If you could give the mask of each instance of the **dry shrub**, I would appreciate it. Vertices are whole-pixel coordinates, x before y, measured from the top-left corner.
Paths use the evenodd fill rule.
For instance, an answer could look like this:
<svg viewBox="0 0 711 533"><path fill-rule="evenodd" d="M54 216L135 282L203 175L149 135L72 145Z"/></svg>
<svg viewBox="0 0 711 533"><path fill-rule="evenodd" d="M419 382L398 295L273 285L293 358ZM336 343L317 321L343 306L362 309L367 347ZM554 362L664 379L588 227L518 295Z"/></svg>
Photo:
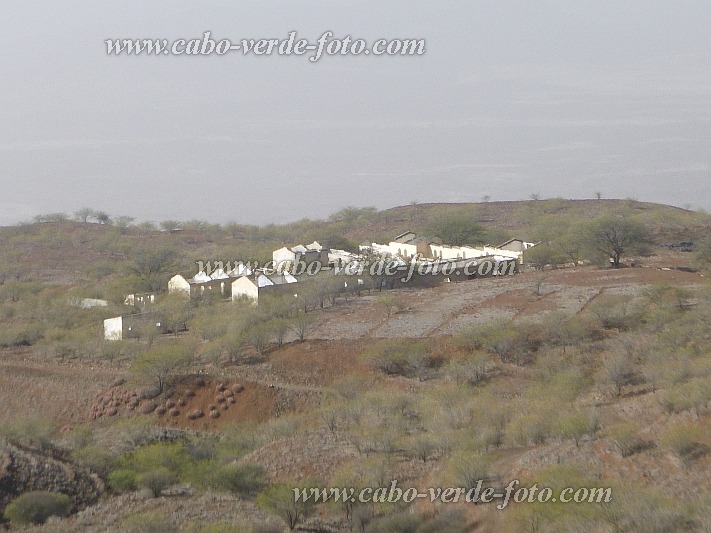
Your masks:
<svg viewBox="0 0 711 533"><path fill-rule="evenodd" d="M665 433L662 439L662 444L671 449L683 462L687 464L703 456L709 451L710 448L707 442L707 429L696 423L684 422L679 422L668 429Z"/></svg>
<svg viewBox="0 0 711 533"><path fill-rule="evenodd" d="M643 439L639 436L637 428L632 424L624 424L611 430L609 437L611 441L615 444L623 458L633 455L653 446L651 442Z"/></svg>
<svg viewBox="0 0 711 533"><path fill-rule="evenodd" d="M158 405L154 402L150 401L149 402L145 402L141 404L140 403L139 412L142 414L149 414L156 410L157 406Z"/></svg>

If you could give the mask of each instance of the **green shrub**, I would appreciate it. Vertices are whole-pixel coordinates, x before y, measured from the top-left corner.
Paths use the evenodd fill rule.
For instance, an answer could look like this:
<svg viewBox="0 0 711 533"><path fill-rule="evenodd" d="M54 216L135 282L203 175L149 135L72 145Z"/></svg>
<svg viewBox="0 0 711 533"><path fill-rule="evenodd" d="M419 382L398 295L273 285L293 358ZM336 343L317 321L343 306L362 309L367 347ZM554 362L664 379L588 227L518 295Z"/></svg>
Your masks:
<svg viewBox="0 0 711 533"><path fill-rule="evenodd" d="M42 337L42 331L40 327L36 325L12 325L8 327L4 327L0 333L0 348L4 348L26 346L31 346Z"/></svg>
<svg viewBox="0 0 711 533"><path fill-rule="evenodd" d="M589 312L599 320L605 330L610 330L627 331L635 329L641 324L643 317L643 306L636 305L627 298L623 296L609 296L602 298L598 298L590 305Z"/></svg>
<svg viewBox="0 0 711 533"><path fill-rule="evenodd" d="M558 429L561 437L573 440L578 447L582 438L595 432L599 425L595 414L591 412L583 412L578 410L574 410L560 418Z"/></svg>
<svg viewBox="0 0 711 533"><path fill-rule="evenodd" d="M261 466L251 464L247 465L229 464L220 468L213 476L210 483L214 488L231 492L246 497L252 497L260 491L265 482L265 475L264 470Z"/></svg>
<svg viewBox="0 0 711 533"><path fill-rule="evenodd" d="M546 243L542 243L525 252L525 263L539 270L543 270L545 266L561 264L566 262L566 258L558 249L551 245Z"/></svg>
<svg viewBox="0 0 711 533"><path fill-rule="evenodd" d="M705 379L695 379L665 391L661 396L660 402L664 409L671 414L693 409L696 415L699 416L701 411L711 399L711 388Z"/></svg>
<svg viewBox="0 0 711 533"><path fill-rule="evenodd" d="M289 529L293 530L304 518L308 516L313 508L314 503L312 499L306 502L302 501L295 501L293 489L295 487L302 489L318 486L310 483L295 484L279 483L271 486L260 492L257 498L257 504L265 511L278 517L283 520Z"/></svg>
<svg viewBox="0 0 711 533"><path fill-rule="evenodd" d="M446 374L458 384L465 383L472 385L477 385L485 381L490 377L489 373L494 365L490 365L487 356L480 354L471 356L463 360L451 361L446 368Z"/></svg>
<svg viewBox="0 0 711 533"><path fill-rule="evenodd" d="M580 343L601 340L603 335L599 322L593 317L589 315L570 315L564 312L553 312L543 318L541 325L543 329L543 342L548 345L555 346L560 346L564 348L564 353L566 347L579 345Z"/></svg>
<svg viewBox="0 0 711 533"><path fill-rule="evenodd" d="M500 323L493 323L473 328L459 336L457 343L461 346L473 350L478 350L482 349L498 356L502 362L522 365L529 361L541 345L544 339L544 329L538 324L527 322L515 323L511 321Z"/></svg>
<svg viewBox="0 0 711 533"><path fill-rule="evenodd" d="M190 462L190 458L183 443L154 443L140 448L133 453L129 458L129 462L134 469L139 472L146 472L159 467L162 467L173 473L178 473L184 466Z"/></svg>
<svg viewBox="0 0 711 533"><path fill-rule="evenodd" d="M0 434L11 438L21 442L24 444L42 449L49 449L52 445L52 436L57 427L54 421L40 417L30 417L17 420L3 426L0 431Z"/></svg>
<svg viewBox="0 0 711 533"><path fill-rule="evenodd" d="M78 463L103 477L108 475L116 459L107 448L93 444L88 446L72 451L72 458Z"/></svg>
<svg viewBox="0 0 711 533"><path fill-rule="evenodd" d="M386 374L393 375L400 375L408 377L418 377L422 379L426 375L428 370L437 367L440 361L431 354L427 345L421 341L409 341L401 339L378 342L370 347L365 354L367 361L375 368Z"/></svg>
<svg viewBox="0 0 711 533"><path fill-rule="evenodd" d="M154 497L159 496L163 490L174 484L177 480L176 476L165 467L161 467L154 470L140 474L136 478L136 483L139 487L148 489Z"/></svg>
<svg viewBox="0 0 711 533"><path fill-rule="evenodd" d="M524 446L529 445L536 445L544 443L547 438L551 436L553 422L548 411L540 407L539 410L525 413L511 421L507 429L507 435L511 442L515 444Z"/></svg>
<svg viewBox="0 0 711 533"><path fill-rule="evenodd" d="M684 422L680 422L668 429L662 439L662 443L673 451L683 462L688 463L700 457L709 450L709 446L704 443L705 438L702 429L697 425Z"/></svg>
<svg viewBox="0 0 711 533"><path fill-rule="evenodd" d="M130 515L123 520L121 530L130 533L177 533L179 530L177 526L169 521L162 513L151 511L147 511Z"/></svg>
<svg viewBox="0 0 711 533"><path fill-rule="evenodd" d="M71 503L70 498L66 495L58 493L45 491L34 491L25 493L14 500L6 507L4 514L4 518L15 524L43 524L50 516L58 516L63 517L68 515L71 509Z"/></svg>
<svg viewBox="0 0 711 533"><path fill-rule="evenodd" d="M625 424L611 430L610 435L610 439L618 448L622 457L625 458L644 450L652 445L650 442L643 439L638 435L638 430L633 424Z"/></svg>
<svg viewBox="0 0 711 533"><path fill-rule="evenodd" d="M138 474L134 471L129 469L119 469L111 472L108 476L108 481L111 488L117 492L121 493L134 491L137 487L137 478Z"/></svg>
<svg viewBox="0 0 711 533"><path fill-rule="evenodd" d="M554 399L563 404L570 404L592 385L593 381L590 376L586 374L582 368L563 359L549 356L543 360L544 364L539 370L538 382L526 392L526 397L534 401L540 398Z"/></svg>
<svg viewBox="0 0 711 533"><path fill-rule="evenodd" d="M487 457L474 455L462 452L454 455L448 462L448 471L452 486L460 487L469 490L476 488L480 480L485 486L494 479L491 473L490 461Z"/></svg>

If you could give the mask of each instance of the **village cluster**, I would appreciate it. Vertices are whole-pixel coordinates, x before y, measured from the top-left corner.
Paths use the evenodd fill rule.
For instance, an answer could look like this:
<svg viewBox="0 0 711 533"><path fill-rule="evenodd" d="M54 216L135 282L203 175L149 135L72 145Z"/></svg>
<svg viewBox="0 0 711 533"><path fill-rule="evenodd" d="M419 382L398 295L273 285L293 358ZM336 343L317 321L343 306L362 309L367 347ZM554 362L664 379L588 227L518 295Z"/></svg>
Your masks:
<svg viewBox="0 0 711 533"><path fill-rule="evenodd" d="M169 279L167 289L169 294L180 294L191 297L215 294L233 301L248 299L257 305L261 296L272 291L291 291L298 297L298 285L300 277L326 271L336 274L355 276L355 280L343 280L346 288L349 282L363 285L362 277L365 273L400 277L402 283L410 282L414 275L434 275L445 276L444 281L450 281L449 276L463 274L462 279L515 273L524 262L524 252L536 244L513 238L498 246L484 246L480 247L447 245L435 238L423 238L410 231L397 236L387 244L367 243L359 245L359 253L325 247L315 241L310 244L285 247L272 251L272 261L262 266L248 262L198 262L199 273L189 279L178 273ZM124 316L104 320L104 337L108 340L120 340L126 328ZM141 308L155 302L155 294L131 294L126 296L124 304Z"/></svg>

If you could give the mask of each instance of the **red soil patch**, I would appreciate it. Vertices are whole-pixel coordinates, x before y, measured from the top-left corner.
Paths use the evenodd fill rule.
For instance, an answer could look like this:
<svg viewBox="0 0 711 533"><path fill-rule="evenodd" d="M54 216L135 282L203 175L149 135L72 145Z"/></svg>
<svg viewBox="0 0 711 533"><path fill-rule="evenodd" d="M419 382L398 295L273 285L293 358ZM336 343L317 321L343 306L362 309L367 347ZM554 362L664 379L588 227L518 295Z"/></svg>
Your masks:
<svg viewBox="0 0 711 533"><path fill-rule="evenodd" d="M278 391L265 385L244 381L210 381L191 376L178 384L172 394L163 394L156 398L138 401L136 392L119 386L106 389L96 394L96 399L89 411L90 420L96 419L126 416L145 416L154 418L157 424L168 427L175 427L205 431L212 431L226 425L237 424L250 421L261 422L271 417L273 408L278 398ZM199 412L203 414L198 417L189 417L190 413ZM220 393L217 388L221 382L226 390ZM211 416L213 410L220 414ZM241 390L232 386L241 385Z"/></svg>
<svg viewBox="0 0 711 533"><path fill-rule="evenodd" d="M360 359L360 355L368 344L374 341L366 339L339 341L311 340L300 343L291 343L270 353L269 358L274 373L288 382L314 386L327 386L341 379L346 375L369 373L369 369Z"/></svg>
<svg viewBox="0 0 711 533"><path fill-rule="evenodd" d="M266 420L270 417L274 405L277 399L277 391L266 386L249 382L239 382L244 388L241 392L233 393L234 403L216 390L219 381L207 381L204 386L197 386L194 380L187 381L177 386L169 401L177 403L176 407L181 413L177 416L164 415L159 417L162 425L207 431L215 430L222 426L236 424L250 421L259 422ZM205 415L200 418L193 420L187 418L188 413L195 410L200 410ZM210 416L211 406L215 406L219 415L216 419ZM223 384L228 388L237 383L233 381L227 381ZM185 405L179 406L179 400L185 401ZM226 398L224 401L218 401L218 397ZM189 396L189 391L193 392L195 396Z"/></svg>

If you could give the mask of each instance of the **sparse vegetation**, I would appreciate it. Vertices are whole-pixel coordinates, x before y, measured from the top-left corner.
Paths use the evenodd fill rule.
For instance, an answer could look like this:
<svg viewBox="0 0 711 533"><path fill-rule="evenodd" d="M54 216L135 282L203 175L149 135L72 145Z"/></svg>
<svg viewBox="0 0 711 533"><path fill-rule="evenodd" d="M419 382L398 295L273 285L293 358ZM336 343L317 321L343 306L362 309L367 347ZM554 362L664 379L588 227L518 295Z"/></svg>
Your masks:
<svg viewBox="0 0 711 533"><path fill-rule="evenodd" d="M135 513L128 516L122 521L121 525L123 530L129 533L177 533L180 529L166 517L163 513L156 511L143 511L145 512Z"/></svg>
<svg viewBox="0 0 711 533"><path fill-rule="evenodd" d="M496 530L700 531L708 527L707 502L696 488L706 483L704 466L710 447L711 297L703 274L707 260L702 236L711 226L706 215L630 201L539 199L519 204L492 202L476 207L413 204L402 210L345 209L328 222L302 221L289 226L215 225L202 221L166 224L163 232L113 215L100 220L81 210L74 223L59 215L40 216L36 224L0 229L0 333L4 440L45 462L65 460L78 470L88 469L106 481L107 497L88 514L100 516L116 501L125 506L111 523L125 531L275 531L285 527L332 531L458 531L480 527ZM468 241L500 242L520 234L545 243L526 253L527 266L547 270L506 279L476 280L424 289L406 287L390 292L391 279L363 276L364 283L348 294L342 277L303 285L296 296L263 298L258 306L209 297L186 299L158 293L153 311L165 329L136 327L130 338L114 343L100 341L101 320L141 309L122 305L126 293L163 290L170 274L194 272L194 258L265 258L284 243L321 240L354 250L356 242L385 240L408 228L426 235L437 226ZM499 486L514 471L527 474L521 485L613 486L612 505L573 506L524 504L493 512L484 503L476 507L476 520L456 509L384 504L293 506L293 486L381 487L396 477L414 486L475 486L480 478ZM619 250L608 240L604 247L589 236L604 226L624 230ZM31 248L53 253L58 259L47 272L33 265ZM654 487L667 482L673 470L674 487L687 506L660 495ZM250 516L244 527L226 523L213 507ZM71 304L82 298L107 298L109 306L84 310ZM80 526L60 508L56 519L68 532ZM646 255L650 250L658 255L643 260L648 268L623 268L630 259ZM32 492L19 489L4 516L15 524L9 513ZM662 244L693 241L693 254L658 245ZM597 267L616 255L620 270ZM70 509L81 509L80 495L71 494ZM80 250L80 264L65 250ZM199 501L205 520L194 518ZM155 498L136 498L135 490Z"/></svg>
<svg viewBox="0 0 711 533"><path fill-rule="evenodd" d="M301 483L279 483L269 487L259 494L257 498L257 504L266 511L282 519L288 528L292 530L308 516L314 506L313 501L296 501L293 489L295 487L306 488L310 485Z"/></svg>
<svg viewBox="0 0 711 533"><path fill-rule="evenodd" d="M367 360L376 368L385 374L412 377L425 378L430 371L438 366L439 360L430 351L429 347L423 342L414 341L404 342L400 340L387 340L372 346L366 355Z"/></svg>
<svg viewBox="0 0 711 533"><path fill-rule="evenodd" d="M67 515L71 508L71 503L70 499L67 495L53 492L43 491L31 491L23 494L14 500L5 508L4 515L5 519L14 524L20 525L25 524L43 524L49 518L53 516L63 517Z"/></svg>
<svg viewBox="0 0 711 533"><path fill-rule="evenodd" d="M189 365L193 358L193 348L188 344L176 341L175 343L155 347L136 358L132 365L133 372L140 378L146 380L157 388L158 393L162 393L167 383L176 376L176 373L184 369Z"/></svg>

